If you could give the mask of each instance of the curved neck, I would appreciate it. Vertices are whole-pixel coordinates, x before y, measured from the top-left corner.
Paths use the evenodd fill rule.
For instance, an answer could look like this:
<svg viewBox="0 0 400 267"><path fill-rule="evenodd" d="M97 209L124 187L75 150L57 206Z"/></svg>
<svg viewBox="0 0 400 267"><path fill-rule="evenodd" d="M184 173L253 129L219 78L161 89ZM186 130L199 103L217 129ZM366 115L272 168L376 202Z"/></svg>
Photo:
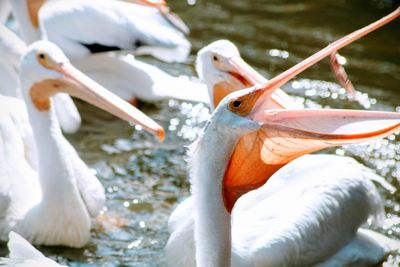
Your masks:
<svg viewBox="0 0 400 267"><path fill-rule="evenodd" d="M37 23L37 17L39 9L43 1L35 0L11 0L12 10L15 17L17 21L22 38L28 45L40 39L40 34L39 29Z"/></svg>
<svg viewBox="0 0 400 267"><path fill-rule="evenodd" d="M220 267L224 267L231 266L231 217L224 207L222 191L222 183L227 164L237 139L223 136L217 134L217 130L210 124L201 138L193 154L192 160L193 164L192 169L192 185L195 207L195 230L196 260L197 266Z"/></svg>
<svg viewBox="0 0 400 267"><path fill-rule="evenodd" d="M78 194L74 167L72 157L77 156L74 154L71 155L68 142L62 134L58 120L50 99L50 109L47 111L39 111L33 103L28 93L25 93L24 96L27 107L30 122L33 130L38 155L38 162L39 166L38 173L43 199L42 203L47 203L60 201L64 201L73 197L79 197L74 194ZM24 92L29 92L26 82L22 81L23 91Z"/></svg>

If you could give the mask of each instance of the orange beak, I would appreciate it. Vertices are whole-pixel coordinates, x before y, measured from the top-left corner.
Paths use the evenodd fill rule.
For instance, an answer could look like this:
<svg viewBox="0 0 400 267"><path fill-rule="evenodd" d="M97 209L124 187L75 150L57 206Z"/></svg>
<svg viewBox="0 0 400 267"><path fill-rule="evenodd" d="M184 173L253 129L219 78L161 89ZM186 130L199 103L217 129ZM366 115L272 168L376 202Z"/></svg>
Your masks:
<svg viewBox="0 0 400 267"><path fill-rule="evenodd" d="M66 92L73 96L81 99L106 111L122 119L142 126L144 129L153 134L161 141L163 141L165 134L163 128L142 112L98 84L92 80L68 63L58 64L55 70L64 75L62 79L66 86Z"/></svg>
<svg viewBox="0 0 400 267"><path fill-rule="evenodd" d="M277 88L282 86L294 77L313 65L317 63L326 57L357 40L392 21L400 16L400 6L395 11L375 22L344 37L338 40L299 63L293 67L284 72L270 80L266 83L257 89L263 91L259 98L261 100L256 104L266 107L266 105L268 98L267 96L273 93ZM263 110L260 107L254 110Z"/></svg>
<svg viewBox="0 0 400 267"><path fill-rule="evenodd" d="M124 0L128 2L129 2L148 6L156 8L159 10L167 21L178 30L182 32L183 34L187 35L191 32L190 31L188 27L179 16L172 12L170 10L165 0Z"/></svg>
<svg viewBox="0 0 400 267"><path fill-rule="evenodd" d="M336 52L335 52L330 55L330 62L331 68L337 81L347 92L350 95L354 98L356 96L356 92L352 83L348 78L348 76L344 68L338 59L340 55Z"/></svg>
<svg viewBox="0 0 400 267"><path fill-rule="evenodd" d="M165 0L128 0L126 1L135 3L149 6L159 8L159 9L163 7L167 7L167 4Z"/></svg>
<svg viewBox="0 0 400 267"><path fill-rule="evenodd" d="M51 104L50 97L58 93L67 93L81 99L102 109L126 121L140 125L146 130L156 136L161 141L163 141L165 133L163 128L150 118L127 102L123 100L92 80L75 68L68 62L63 63L56 63L47 66L63 75L58 79L52 79L46 80L33 84L30 90L30 96L37 109L41 111L49 111Z"/></svg>
<svg viewBox="0 0 400 267"><path fill-rule="evenodd" d="M239 101L243 104L236 110L231 110L239 115L258 121L262 124L261 128L257 131L242 137L239 141L232 155L225 174L223 183L224 201L227 212L231 211L237 199L246 192L261 187L278 170L289 162L300 156L332 146L356 143L386 136L400 128L400 113L341 110L268 110L268 97L279 87L306 69L334 52L400 16L400 7L398 9L382 19L339 40L262 85L255 88L249 93L230 101Z"/></svg>

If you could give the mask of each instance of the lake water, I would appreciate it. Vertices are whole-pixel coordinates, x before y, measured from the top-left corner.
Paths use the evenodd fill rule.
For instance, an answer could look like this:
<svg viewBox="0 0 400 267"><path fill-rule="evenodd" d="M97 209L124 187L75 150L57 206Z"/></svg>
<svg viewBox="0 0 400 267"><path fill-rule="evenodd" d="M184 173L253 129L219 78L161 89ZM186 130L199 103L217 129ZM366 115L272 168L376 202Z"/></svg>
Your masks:
<svg viewBox="0 0 400 267"><path fill-rule="evenodd" d="M209 115L208 107L203 104L187 103L171 100L153 104L141 104L140 108L168 129L165 143L159 144L149 135L126 124L101 111L80 102L78 106L83 117L83 126L79 133L68 138L102 181L107 191L107 215L125 225L119 228L111 226L104 231L100 229L93 231L91 243L83 249L57 248L39 248L61 263L74 266L164 266L164 247L168 237L167 222L169 215L175 206L189 195L188 171L185 159L186 148L198 135ZM228 0L174 1L169 2L175 12L179 14L191 29L190 39L193 45L192 55L186 64L166 64L150 58L141 58L174 75L195 76L194 66L195 54L200 48L217 39L229 39L238 46L244 59L267 77L273 77L340 37L381 17L393 10L396 4L384 0L314 1L255 0L251 1ZM400 28L397 20L340 52L347 60L346 69L356 89L361 92L362 103L349 100L336 83L326 60L308 70L284 87L287 92L294 95L308 107L326 107L400 111ZM351 156L375 170L400 190L400 135L392 135L387 138L369 144L330 149L329 153ZM400 193L391 194L382 189L388 219L385 228L376 230L400 240ZM397 266L400 261L397 255L392 255L384 266ZM4 245L1 250L2 255L7 253Z"/></svg>

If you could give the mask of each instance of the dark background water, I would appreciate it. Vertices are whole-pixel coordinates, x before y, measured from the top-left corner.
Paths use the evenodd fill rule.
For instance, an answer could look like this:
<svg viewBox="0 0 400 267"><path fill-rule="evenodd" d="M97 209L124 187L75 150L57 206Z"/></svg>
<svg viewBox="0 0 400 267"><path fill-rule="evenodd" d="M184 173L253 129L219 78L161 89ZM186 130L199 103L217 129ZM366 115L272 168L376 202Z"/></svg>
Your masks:
<svg viewBox="0 0 400 267"><path fill-rule="evenodd" d="M169 130L165 143L159 144L148 135L88 105L78 102L83 119L83 126L78 134L68 137L83 158L97 173L107 191L107 214L125 223L123 227L109 227L104 231L99 230L93 231L91 244L82 249L56 248L39 248L60 262L74 266L164 266L164 247L168 237L167 222L169 215L177 203L189 195L188 171L185 159L185 146L190 144L198 135L210 113L204 104L186 103L171 100L154 104L141 104L141 108ZM190 39L193 45L193 52L187 64L165 64L150 58L142 58L174 75L195 75L193 66L196 52L210 42L219 39L229 39L238 46L244 59L267 77L273 77L325 46L348 33L378 19L393 10L399 2L358 0L316 1L289 1L279 0L263 1L213 0L190 2L174 0L169 3L173 10L181 16L191 29ZM341 53L347 60L346 69L350 78L363 99L362 104L349 100L334 80L327 61L322 62L304 73L283 88L310 107L329 107L400 111L400 29L398 20L344 49ZM330 153L352 156L370 167L375 169L397 188L400 188L400 139L398 135L393 135L388 138L370 144L331 149ZM382 190L388 218L385 228L376 230L400 240L400 209L398 193L391 194ZM396 254L387 260L387 266L397 265L399 261ZM4 245L1 254L7 254Z"/></svg>

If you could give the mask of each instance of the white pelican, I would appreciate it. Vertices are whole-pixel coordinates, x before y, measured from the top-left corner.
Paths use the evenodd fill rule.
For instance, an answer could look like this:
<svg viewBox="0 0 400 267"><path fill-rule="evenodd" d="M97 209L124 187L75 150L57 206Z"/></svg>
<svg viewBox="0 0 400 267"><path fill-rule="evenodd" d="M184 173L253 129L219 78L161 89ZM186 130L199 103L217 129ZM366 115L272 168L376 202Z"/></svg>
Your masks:
<svg viewBox="0 0 400 267"><path fill-rule="evenodd" d="M74 68L62 52L52 43L45 41L39 41L32 44L22 58L20 69L21 91L25 101L36 144L38 165L36 172L26 160L25 140L18 130L19 123L15 123L15 98L5 97L0 98L0 198L0 238L5 241L11 229L17 232L33 243L47 245L64 245L74 247L84 246L90 238L91 218L96 216L102 207L105 199L104 189L62 134L53 107L52 96L63 91L97 106L125 120L142 125L144 129L155 134L162 140L164 133L163 129L156 123L131 105L114 95ZM23 110L18 110L18 116L23 115Z"/></svg>
<svg viewBox="0 0 400 267"><path fill-rule="evenodd" d="M241 57L238 48L231 42L227 40L220 40L214 42L199 50L196 62L196 70L201 81L207 85L210 102L212 111L223 98L232 92L252 86L265 83L267 80L244 61ZM293 108L298 107L291 98L282 90L278 88L271 96L270 108Z"/></svg>
<svg viewBox="0 0 400 267"><path fill-rule="evenodd" d="M20 92L18 78L18 74L20 59L27 49L26 45L12 32L4 26L0 24L0 94L7 96L17 97L21 98L22 97ZM70 96L66 94L59 94L54 97L56 113L62 129L67 133L75 133L79 128L81 124L81 118L77 109Z"/></svg>
<svg viewBox="0 0 400 267"><path fill-rule="evenodd" d="M222 101L215 111L202 136L193 149L191 179L193 196L179 205L170 218L169 227L171 234L166 247L168 266L369 266L378 264L388 251L400 248L400 243L372 231L358 228L369 218L374 218L377 223L382 219L382 202L376 189L370 180L375 180L385 184L384 179L349 158L327 155L317 155L301 156L333 145L355 143L387 135L400 127L400 114L394 113L336 110L269 110L271 103L270 95L273 91L306 68L349 43L399 16L400 9L375 23L342 39L258 88L233 93Z"/></svg>
<svg viewBox="0 0 400 267"><path fill-rule="evenodd" d="M88 76L94 79L99 83L119 96L133 103L138 99L145 101L155 101L172 98L181 100L201 102L208 102L207 88L203 85L180 77L174 77L155 67L135 59L131 56L115 55L107 53L92 53L84 44L101 43L102 45L94 45L89 47L105 48L105 46L116 46L122 43L122 49L132 49L131 45L135 41L127 39L133 38L130 26L134 27L136 21L132 19L132 24L128 23L124 24L123 15L118 16L114 14L124 12L130 18L134 18L136 13L144 10L143 15L150 13L157 14L154 24L161 20L163 24L166 23L165 18L172 20L174 15L168 12L166 4L162 1L137 0L132 2L143 3L151 7L116 1L62 1L48 2L35 0L25 1L17 0L12 2L15 15L19 23L22 35L29 42L40 39L38 11L42 4L46 4L40 10L40 18L43 18L42 28L46 38L60 46L63 51L70 51L67 55L72 57L74 65ZM109 35L104 33L105 28L98 32L99 26L103 22L108 24ZM152 39L153 29L144 34ZM82 31L76 31L75 23L82 23L79 27ZM152 51L164 50L162 48L152 48ZM151 26L147 20L144 26ZM153 27L162 31L163 27ZM82 22L89 19L89 24ZM167 34L172 39L174 35ZM118 47L108 47L113 50ZM149 48L142 47L142 51ZM156 33L156 37L162 37ZM170 55L176 55L172 51ZM95 27L90 28L94 23ZM64 25L68 20L72 20ZM128 41L128 45L123 45ZM85 19L81 20L82 15Z"/></svg>
<svg viewBox="0 0 400 267"><path fill-rule="evenodd" d="M20 27L23 38L27 43L34 41L42 37L58 45L70 59L80 58L95 52L101 52L120 49L127 50L134 50L139 54L150 54L160 59L168 62L177 61L185 61L190 51L191 44L178 29L169 22L159 8L155 8L153 1L139 1L145 4L149 2L147 6L120 1L106 0L74 0L70 1L34 0L15 0L11 1L14 13Z"/></svg>
<svg viewBox="0 0 400 267"><path fill-rule="evenodd" d="M227 40L218 40L204 47L198 52L196 62L196 70L201 81L207 85L209 96L211 100L211 109L214 109L223 98L230 93L242 89L259 84L265 83L268 80L250 66L241 58L238 48L231 42ZM349 80L343 67L338 61L338 55L336 52L331 54L330 58L332 70L339 84L343 86L352 97L356 97L356 91ZM271 96L270 108L303 108L281 89L277 89Z"/></svg>

